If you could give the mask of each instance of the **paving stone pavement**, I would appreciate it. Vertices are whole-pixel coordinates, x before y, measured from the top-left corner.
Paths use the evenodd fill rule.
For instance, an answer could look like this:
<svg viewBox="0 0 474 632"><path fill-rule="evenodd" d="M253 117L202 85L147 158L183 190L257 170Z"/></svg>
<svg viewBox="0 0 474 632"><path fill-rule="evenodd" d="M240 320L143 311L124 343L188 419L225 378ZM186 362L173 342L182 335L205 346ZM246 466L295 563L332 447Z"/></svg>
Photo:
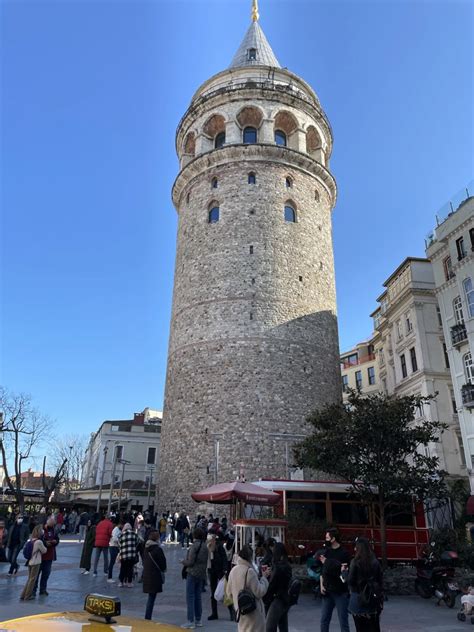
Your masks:
<svg viewBox="0 0 474 632"><path fill-rule="evenodd" d="M53 569L48 585L49 596L37 597L35 601L19 602L19 596L26 579L26 571L23 566L16 576L7 576L8 566L4 564L0 565L0 622L11 618L47 612L55 612L67 610L82 610L85 595L92 591L121 597L123 614L142 618L144 614L146 597L143 593L141 583L130 589L107 583L102 572L97 577L81 575L78 566L82 546L75 538L65 537L58 548L58 561L53 564ZM426 601L415 597L391 597L387 603L383 615L381 628L383 632L458 632L464 628L469 629L471 624L458 622L456 618L457 608L450 610L443 606L437 608L433 600ZM164 592L157 597L153 619L166 623L181 624L186 620L185 587L181 578L179 561L186 552L172 543L164 548L168 563ZM302 595L299 604L290 611L290 632L319 632L320 602L309 595ZM228 620L227 609L219 605L219 621L206 622L210 611L209 591L203 595L203 612L204 630L211 632L236 632L238 626ZM329 632L339 632L336 615ZM99 570L104 571L100 560ZM351 620L351 632L355 630Z"/></svg>

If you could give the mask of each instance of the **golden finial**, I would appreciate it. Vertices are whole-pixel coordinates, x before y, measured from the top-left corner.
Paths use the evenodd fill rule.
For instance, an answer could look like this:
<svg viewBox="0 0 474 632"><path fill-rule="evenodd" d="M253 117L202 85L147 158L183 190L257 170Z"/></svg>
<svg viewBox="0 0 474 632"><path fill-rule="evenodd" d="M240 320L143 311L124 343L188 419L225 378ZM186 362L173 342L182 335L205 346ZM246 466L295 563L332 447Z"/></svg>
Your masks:
<svg viewBox="0 0 474 632"><path fill-rule="evenodd" d="M256 22L257 21L259 20L258 1L259 0L253 0L252 3L252 21Z"/></svg>

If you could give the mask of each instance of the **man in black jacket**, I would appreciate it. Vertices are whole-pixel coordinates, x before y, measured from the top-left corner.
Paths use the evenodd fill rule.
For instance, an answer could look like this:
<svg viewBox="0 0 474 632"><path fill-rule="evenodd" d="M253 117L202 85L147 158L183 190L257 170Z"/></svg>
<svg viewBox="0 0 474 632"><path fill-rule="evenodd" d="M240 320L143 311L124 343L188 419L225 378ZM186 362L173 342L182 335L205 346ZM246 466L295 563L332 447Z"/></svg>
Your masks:
<svg viewBox="0 0 474 632"><path fill-rule="evenodd" d="M330 528L326 533L325 541L325 555L320 557L323 564L323 571L321 575L321 594L323 595L320 627L321 632L329 632L329 628L334 608L338 609L337 610L340 628L341 632L350 632L348 617L348 611L349 595L347 582L342 581L341 577L347 573L349 564L351 557L347 550L342 547L340 543L340 536L338 530L334 528Z"/></svg>
<svg viewBox="0 0 474 632"><path fill-rule="evenodd" d="M214 597L214 593L220 580L224 577L227 565L227 557L222 542L221 534L210 534L208 537L207 548L208 546L208 571L211 595L211 607L212 613L208 618L208 620L218 620L217 602Z"/></svg>
<svg viewBox="0 0 474 632"><path fill-rule="evenodd" d="M17 562L17 558L29 537L29 530L28 526L24 521L23 516L18 515L15 521L10 528L8 532L7 541L6 545L8 549L8 560L10 564L9 575L16 574L18 570L19 566Z"/></svg>

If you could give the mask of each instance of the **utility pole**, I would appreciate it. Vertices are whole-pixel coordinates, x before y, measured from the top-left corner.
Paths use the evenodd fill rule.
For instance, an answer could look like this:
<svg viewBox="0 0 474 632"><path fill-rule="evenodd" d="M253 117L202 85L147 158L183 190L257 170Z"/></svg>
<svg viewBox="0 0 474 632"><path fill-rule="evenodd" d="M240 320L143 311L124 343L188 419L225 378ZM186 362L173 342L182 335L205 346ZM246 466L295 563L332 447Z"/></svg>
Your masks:
<svg viewBox="0 0 474 632"><path fill-rule="evenodd" d="M107 514L110 514L111 508L112 496L115 486L115 475L117 460L117 448L115 444L114 446L114 450L113 465L111 479L109 494L108 506L107 509Z"/></svg>
<svg viewBox="0 0 474 632"><path fill-rule="evenodd" d="M102 489L105 470L106 460L108 448L106 445L103 450L104 457L100 481L98 496L98 497L96 510L98 514L100 511L100 506L102 493Z"/></svg>
<svg viewBox="0 0 474 632"><path fill-rule="evenodd" d="M119 491L118 504L118 509L120 513L121 502L122 492L124 479L125 465L130 463L132 462L124 459L118 459L118 462L122 465L122 469L120 485Z"/></svg>
<svg viewBox="0 0 474 632"><path fill-rule="evenodd" d="M152 464L149 464L148 467L150 474L148 484L147 504L147 508L148 510L150 506L151 488L153 476L154 471L156 466Z"/></svg>

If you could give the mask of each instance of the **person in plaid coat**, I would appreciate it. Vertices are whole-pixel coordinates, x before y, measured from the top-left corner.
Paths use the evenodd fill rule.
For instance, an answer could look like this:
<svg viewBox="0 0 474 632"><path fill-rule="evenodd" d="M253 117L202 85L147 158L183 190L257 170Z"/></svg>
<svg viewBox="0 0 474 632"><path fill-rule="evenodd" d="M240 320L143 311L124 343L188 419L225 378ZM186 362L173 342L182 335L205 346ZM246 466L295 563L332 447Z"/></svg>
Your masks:
<svg viewBox="0 0 474 632"><path fill-rule="evenodd" d="M137 551L138 539L137 534L133 531L130 523L126 523L123 528L119 541L120 551L120 557L121 567L119 577L119 586L125 586L129 587L133 586L133 574L134 566L138 560L138 555Z"/></svg>

